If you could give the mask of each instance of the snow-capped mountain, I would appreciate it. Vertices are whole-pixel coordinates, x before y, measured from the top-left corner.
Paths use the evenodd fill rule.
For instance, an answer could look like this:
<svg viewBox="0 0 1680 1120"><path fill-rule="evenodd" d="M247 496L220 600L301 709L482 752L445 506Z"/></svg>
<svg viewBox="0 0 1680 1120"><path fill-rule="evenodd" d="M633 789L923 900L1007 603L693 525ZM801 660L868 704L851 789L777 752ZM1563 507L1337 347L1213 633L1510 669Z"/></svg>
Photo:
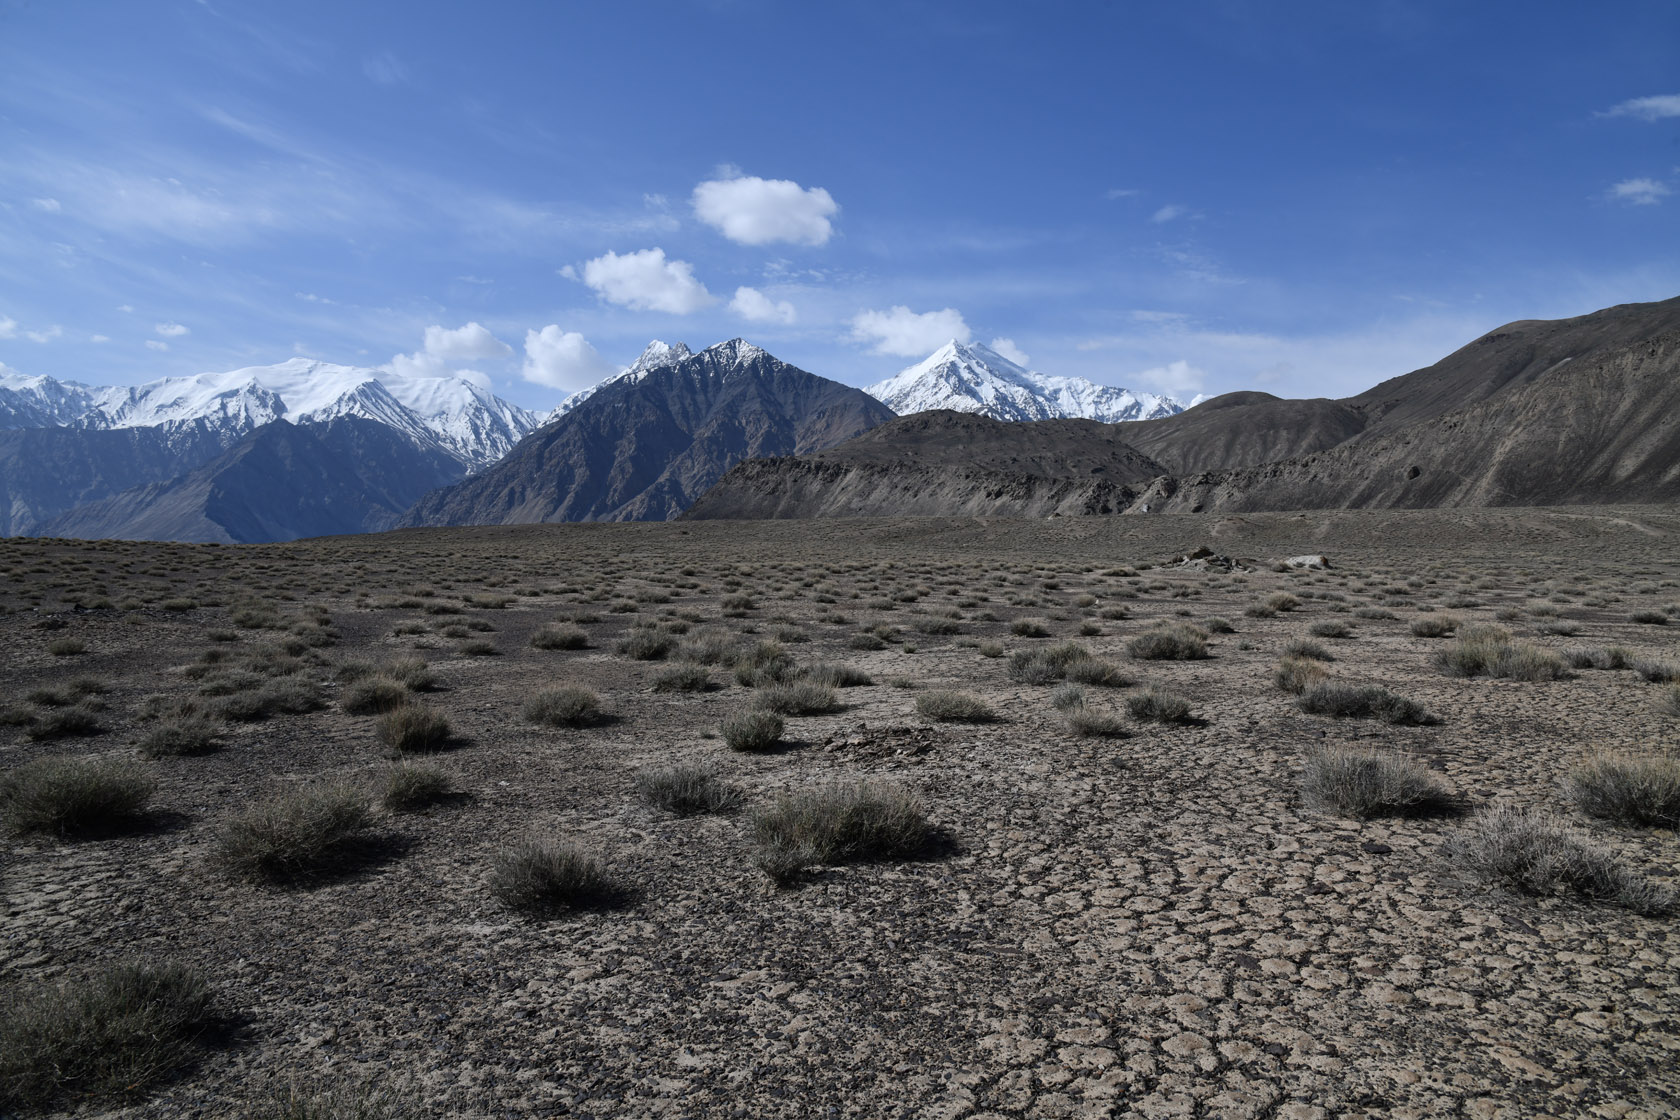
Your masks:
<svg viewBox="0 0 1680 1120"><path fill-rule="evenodd" d="M937 409L976 413L1000 420L1021 421L1067 418L1087 418L1109 423L1163 417L1183 411L1185 407L1174 399L1144 392L1095 384L1082 378L1058 377L1030 371L983 345L951 341L920 362L864 390L901 415Z"/></svg>
<svg viewBox="0 0 1680 1120"><path fill-rule="evenodd" d="M372 420L401 432L422 447L440 449L474 472L496 461L540 423L539 416L500 399L467 379L452 377L407 377L380 370L295 358L278 364L163 379L132 387L98 387L0 371L0 428L60 426L90 430L208 428L229 444L277 418L297 423L321 423L346 416Z"/></svg>
<svg viewBox="0 0 1680 1120"><path fill-rule="evenodd" d="M545 424L554 422L572 411L579 405L606 387L617 383L639 381L653 370L691 356L692 352L685 343L668 344L659 340L652 340L637 360L623 370L591 386L570 395L551 411L544 420Z"/></svg>

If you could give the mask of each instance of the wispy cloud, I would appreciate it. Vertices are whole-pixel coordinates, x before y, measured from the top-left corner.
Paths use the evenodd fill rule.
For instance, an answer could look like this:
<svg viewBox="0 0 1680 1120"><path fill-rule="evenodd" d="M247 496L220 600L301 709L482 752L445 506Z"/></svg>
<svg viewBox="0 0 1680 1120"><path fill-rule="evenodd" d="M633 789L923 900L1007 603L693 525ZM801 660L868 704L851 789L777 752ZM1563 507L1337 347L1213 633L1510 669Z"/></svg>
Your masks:
<svg viewBox="0 0 1680 1120"><path fill-rule="evenodd" d="M1596 113L1597 117L1631 117L1650 122L1670 118L1680 117L1680 93L1636 98L1621 102L1609 109Z"/></svg>
<svg viewBox="0 0 1680 1120"><path fill-rule="evenodd" d="M1655 179L1642 177L1625 180L1614 184L1609 190L1609 197L1615 201L1636 205L1656 205L1673 192L1667 185Z"/></svg>
<svg viewBox="0 0 1680 1120"><path fill-rule="evenodd" d="M1189 214L1189 208L1180 204L1169 204L1159 208L1151 216L1151 221L1160 224L1167 223Z"/></svg>
<svg viewBox="0 0 1680 1120"><path fill-rule="evenodd" d="M380 85L391 86L408 82L408 70L390 51L383 51L363 59L362 66L364 75L370 80Z"/></svg>

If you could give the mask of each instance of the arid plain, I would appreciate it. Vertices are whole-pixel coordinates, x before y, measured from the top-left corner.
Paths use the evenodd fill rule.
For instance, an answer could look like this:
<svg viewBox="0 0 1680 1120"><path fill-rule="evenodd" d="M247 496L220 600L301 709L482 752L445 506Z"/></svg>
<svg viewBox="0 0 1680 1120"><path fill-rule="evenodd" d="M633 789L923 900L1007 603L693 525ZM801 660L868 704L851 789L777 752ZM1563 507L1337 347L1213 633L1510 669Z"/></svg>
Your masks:
<svg viewBox="0 0 1680 1120"><path fill-rule="evenodd" d="M583 525L434 530L235 547L16 539L0 541L8 837L0 983L11 1006L49 1007L119 961L188 969L206 999L174 1046L128 1085L50 1079L5 1057L8 1093L29 1082L28 1113L145 1116L1046 1117L1651 1117L1680 1115L1680 945L1670 898L1680 848L1674 832L1583 812L1578 775L1595 756L1672 761L1680 732L1680 517L1672 506L1134 517ZM1554 888L1486 875L1475 828L1503 807L1550 813L1643 902L1565 875ZM874 853L776 846L778 805L844 788L900 798L918 841ZM59 756L99 762L150 797L122 820L24 827L16 775ZM249 840L272 798L326 790L341 798L344 827L306 861L253 857ZM1432 786L1411 803L1337 810L1313 765L1376 753ZM533 841L564 841L596 859L593 890L540 897L510 878L510 854ZM1468 676L1451 651L1471 632L1554 669ZM1309 713L1301 700L1319 683L1387 689L1372 718ZM671 812L672 767L706 788L713 812ZM780 707L781 734L743 735L741 716ZM1327 570L1282 567L1300 554L1325 554ZM1158 659L1151 633L1190 643Z"/></svg>

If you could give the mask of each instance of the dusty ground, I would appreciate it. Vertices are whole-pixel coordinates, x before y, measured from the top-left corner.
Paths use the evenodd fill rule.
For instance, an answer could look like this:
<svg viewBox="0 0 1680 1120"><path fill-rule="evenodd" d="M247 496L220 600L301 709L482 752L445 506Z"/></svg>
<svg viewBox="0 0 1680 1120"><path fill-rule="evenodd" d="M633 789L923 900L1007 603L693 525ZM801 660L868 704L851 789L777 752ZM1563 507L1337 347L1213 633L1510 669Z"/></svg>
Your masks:
<svg viewBox="0 0 1680 1120"><path fill-rule="evenodd" d="M1674 922L1560 897L1519 897L1467 881L1440 853L1457 819L1349 821L1306 811L1297 788L1303 750L1322 741L1380 744L1424 758L1471 807L1505 800L1555 809L1651 877L1673 882L1680 845L1672 832L1610 828L1575 813L1558 784L1582 754L1603 746L1648 753L1680 746L1680 721L1657 710L1658 687L1620 670L1546 683L1448 679L1429 664L1441 641L1410 634L1423 611L1493 621L1548 646L1622 644L1647 655L1680 656L1680 625L1634 625L1630 613L1680 602L1680 511L1645 509L998 521L573 526L431 531L242 548L0 541L0 703L83 673L107 682L104 734L43 744L0 727L0 766L54 753L132 755L146 696L192 697L199 684L179 670L212 646L255 651L287 635L229 621L256 600L286 625L324 606L338 641L303 654L331 699L341 662L422 652L444 687L426 700L447 713L463 742L432 759L453 772L464 799L379 823L384 842L340 876L278 888L234 880L211 859L221 823L254 799L324 775L371 782L386 764L370 718L327 710L230 726L221 752L145 762L158 781L154 828L80 843L11 839L5 862L0 996L136 956L195 965L211 979L229 1024L197 1062L128 1106L88 1105L83 1115L239 1117L274 1081L395 1083L423 1102L413 1115L657 1117L1312 1116L1680 1116L1680 942ZM614 644L634 619L678 620L758 639L787 631L800 661L839 660L871 674L838 715L789 719L789 748L761 755L731 754L710 731L751 702L751 689L655 694L648 684L665 666L617 657ZM788 790L860 775L904 783L957 846L937 859L831 868L778 890L751 864L750 811ZM1196 725L1137 724L1124 741L1074 738L1043 687L1017 684L975 642L1000 641L1008 652L1070 637L1193 700ZM533 832L576 839L599 851L635 893L623 907L532 921L504 910L484 887L496 851ZM1444 722L1421 728L1304 716L1270 680L1281 646L1327 618L1355 624L1331 671L1421 700ZM674 818L638 802L633 777L643 766L710 758L750 795L735 817ZM1230 619L1203 662L1127 662L1124 642L1158 619ZM553 681L592 685L618 722L584 730L541 729L520 718L523 698ZM914 714L918 687L964 687L989 699L1003 718L989 726L937 725ZM1176 552L1202 545L1264 563L1233 575L1162 567ZM533 629L583 613L594 648L568 653L530 648ZM1330 554L1331 572L1277 574L1271 561L1311 550ZM1303 599L1300 610L1253 619L1243 609L1282 588ZM880 652L849 649L852 635L885 622L903 633ZM917 624L959 613L961 633L929 637ZM1053 639L1014 636L1016 618L1045 619ZM756 608L722 618L722 597L747 592ZM46 644L69 636L87 652L53 657ZM1121 711L1123 695L1090 689L1091 703ZM493 641L496 656L461 656L469 639ZM1537 631L1562 619L1580 626L1573 637Z"/></svg>

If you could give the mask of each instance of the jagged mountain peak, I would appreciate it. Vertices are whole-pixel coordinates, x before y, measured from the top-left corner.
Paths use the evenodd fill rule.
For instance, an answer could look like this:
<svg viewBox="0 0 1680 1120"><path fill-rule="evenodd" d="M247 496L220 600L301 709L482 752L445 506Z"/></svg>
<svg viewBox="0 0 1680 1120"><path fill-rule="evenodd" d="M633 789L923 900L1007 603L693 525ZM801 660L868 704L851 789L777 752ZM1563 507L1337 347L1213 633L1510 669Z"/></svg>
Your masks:
<svg viewBox="0 0 1680 1120"><path fill-rule="evenodd" d="M1099 385L1082 378L1050 376L1029 370L982 344L951 339L926 358L866 390L901 415L941 408L974 413L1001 420L1092 419L1107 422L1158 418L1182 411L1183 406L1170 398L1122 388Z"/></svg>

